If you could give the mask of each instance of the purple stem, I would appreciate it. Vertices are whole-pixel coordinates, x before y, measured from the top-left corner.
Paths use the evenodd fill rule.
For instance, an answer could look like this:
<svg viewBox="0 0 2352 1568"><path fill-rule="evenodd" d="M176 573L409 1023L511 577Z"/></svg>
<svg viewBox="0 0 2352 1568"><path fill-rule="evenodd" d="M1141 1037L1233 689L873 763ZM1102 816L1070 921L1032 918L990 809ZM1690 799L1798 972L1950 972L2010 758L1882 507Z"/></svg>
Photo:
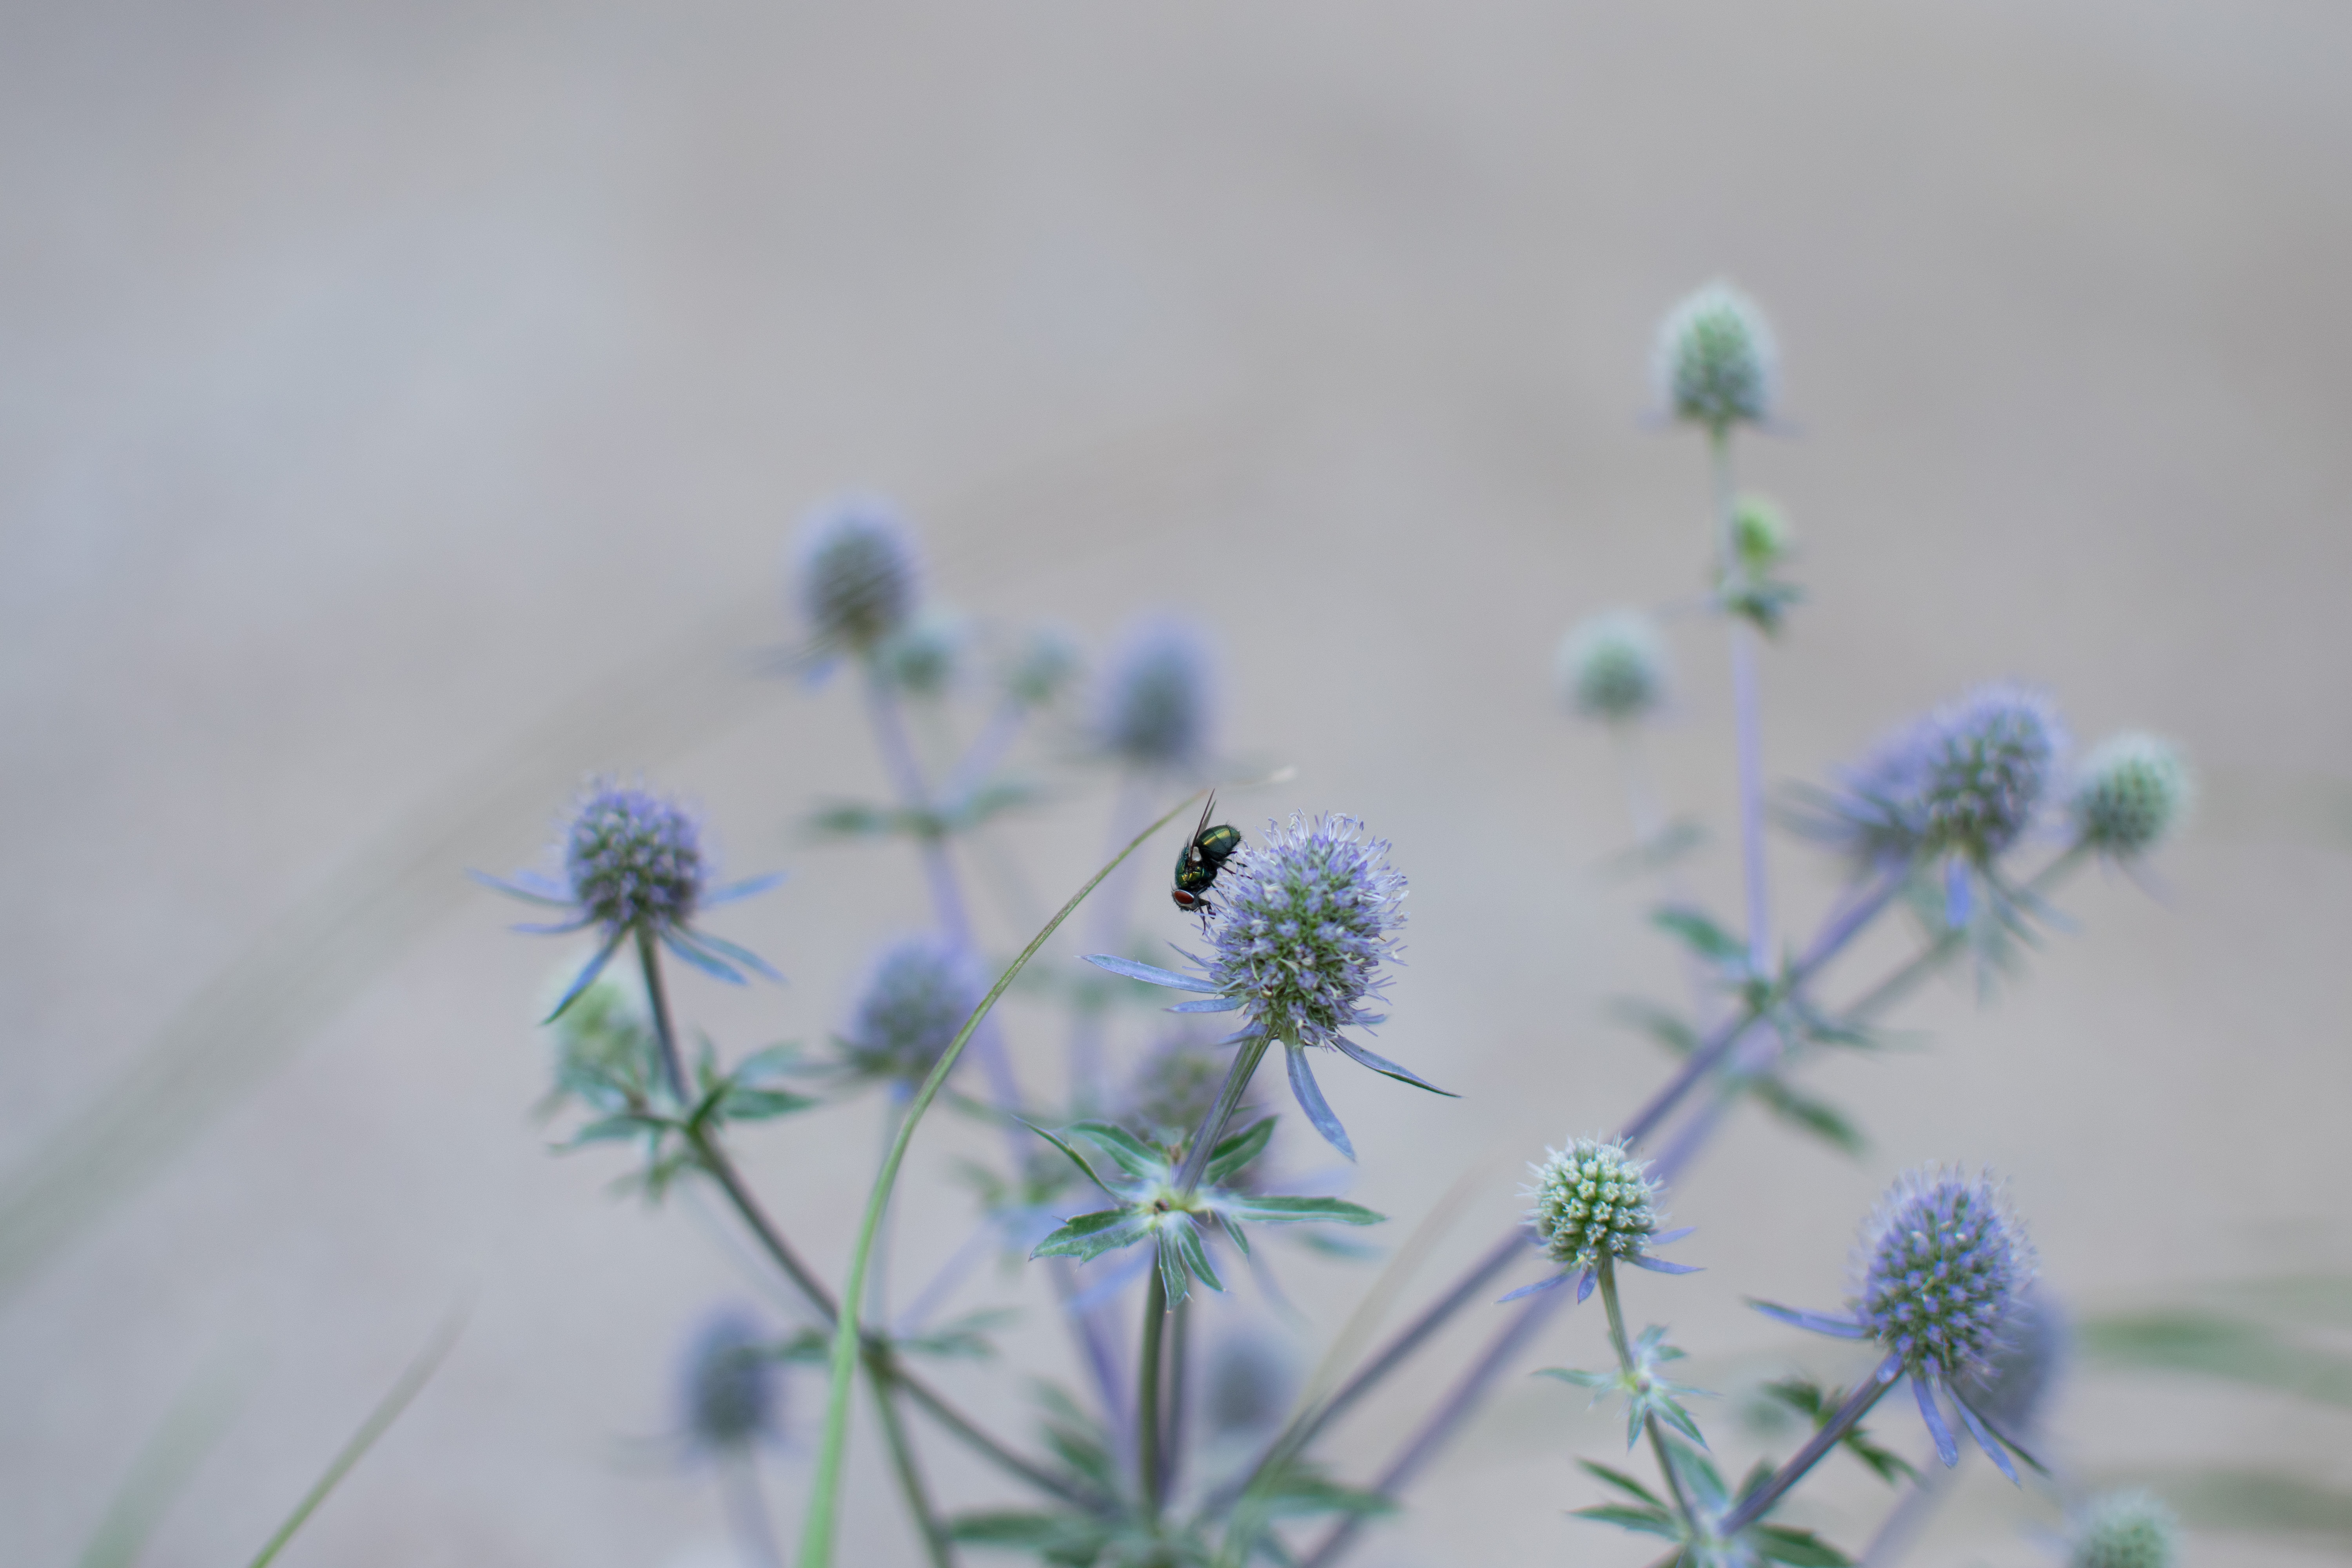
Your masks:
<svg viewBox="0 0 2352 1568"><path fill-rule="evenodd" d="M1885 1394L1901 1371L1901 1358L1891 1352L1866 1381L1857 1386L1834 1415L1766 1485L1741 1502L1718 1526L1718 1534L1728 1538L1763 1517L1806 1473L1841 1442L1848 1431Z"/></svg>
<svg viewBox="0 0 2352 1568"><path fill-rule="evenodd" d="M1763 765L1756 628L1743 617L1733 616L1730 632L1738 778L1750 963L1759 974L1767 972L1771 962L1770 910L1766 863ZM1711 449L1722 580L1728 585L1744 572L1736 538L1736 505L1729 429L1721 426L1713 433Z"/></svg>

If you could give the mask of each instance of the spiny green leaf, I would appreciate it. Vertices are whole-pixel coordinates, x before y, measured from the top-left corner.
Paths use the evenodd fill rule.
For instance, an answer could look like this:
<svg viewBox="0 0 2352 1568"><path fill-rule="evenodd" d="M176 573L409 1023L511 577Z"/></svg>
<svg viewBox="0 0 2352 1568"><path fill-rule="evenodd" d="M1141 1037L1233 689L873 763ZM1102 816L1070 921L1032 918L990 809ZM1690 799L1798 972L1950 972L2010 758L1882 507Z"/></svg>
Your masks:
<svg viewBox="0 0 2352 1568"><path fill-rule="evenodd" d="M1743 1533L1761 1557L1798 1568L1849 1568L1852 1560L1839 1550L1818 1538L1812 1531L1775 1525L1757 1525Z"/></svg>
<svg viewBox="0 0 2352 1568"><path fill-rule="evenodd" d="M1572 1510L1573 1516L1617 1526L1627 1531L1676 1540L1683 1539L1683 1527L1674 1515L1662 1509L1652 1510L1615 1504L1602 1504Z"/></svg>
<svg viewBox="0 0 2352 1568"><path fill-rule="evenodd" d="M1323 1220L1353 1226L1363 1226L1384 1222L1385 1216L1365 1207L1336 1198L1265 1195L1220 1193L1209 1198L1210 1205L1220 1212L1261 1223L1291 1223Z"/></svg>
<svg viewBox="0 0 2352 1568"><path fill-rule="evenodd" d="M1655 1509L1664 1510L1664 1501L1631 1476L1621 1470L1580 1458L1576 1463L1589 1474L1607 1484L1625 1492Z"/></svg>
<svg viewBox="0 0 2352 1568"><path fill-rule="evenodd" d="M1129 1177L1141 1180L1166 1179L1171 1173L1167 1158L1124 1129L1099 1121L1081 1121L1063 1129L1064 1134L1082 1136L1105 1151Z"/></svg>
<svg viewBox="0 0 2352 1568"><path fill-rule="evenodd" d="M1031 1252L1032 1258L1066 1255L1085 1261L1139 1240L1149 1234L1149 1226L1130 1210L1123 1208L1076 1216L1041 1241Z"/></svg>
<svg viewBox="0 0 2352 1568"><path fill-rule="evenodd" d="M1212 1184L1219 1183L1245 1167L1265 1150L1279 1118L1269 1115L1242 1131L1222 1141L1215 1148L1205 1168L1205 1179Z"/></svg>

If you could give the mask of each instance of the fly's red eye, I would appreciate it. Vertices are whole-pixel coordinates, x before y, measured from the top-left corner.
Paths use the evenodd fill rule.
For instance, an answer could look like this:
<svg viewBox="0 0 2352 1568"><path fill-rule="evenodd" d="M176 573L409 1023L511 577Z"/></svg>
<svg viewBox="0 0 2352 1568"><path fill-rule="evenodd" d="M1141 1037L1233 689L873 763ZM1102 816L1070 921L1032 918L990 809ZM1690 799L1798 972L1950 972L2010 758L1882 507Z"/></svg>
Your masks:
<svg viewBox="0 0 2352 1568"><path fill-rule="evenodd" d="M1171 889L1171 898L1178 908L1189 910L1196 906L1199 900L1192 894L1181 889Z"/></svg>

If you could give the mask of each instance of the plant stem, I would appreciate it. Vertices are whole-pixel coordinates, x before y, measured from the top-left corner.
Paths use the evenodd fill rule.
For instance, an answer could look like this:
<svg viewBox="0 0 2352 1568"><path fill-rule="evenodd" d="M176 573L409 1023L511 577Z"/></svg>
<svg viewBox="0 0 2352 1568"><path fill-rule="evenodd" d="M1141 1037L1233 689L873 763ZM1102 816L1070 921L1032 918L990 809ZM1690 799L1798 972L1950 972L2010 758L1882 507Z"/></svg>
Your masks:
<svg viewBox="0 0 2352 1568"><path fill-rule="evenodd" d="M1185 809L1198 791L1149 827L1084 885L1027 945L986 994L932 1069L912 1100L867 1202L852 1255L843 1299L860 1300L870 1268L880 1217L912 1137L976 1030L1028 963L1094 889L1136 848ZM805 1519L798 1568L830 1568L837 1531L838 1500L848 1432L849 1397L859 1354L860 1336L854 1321L845 1315L835 1330L825 1422Z"/></svg>
<svg viewBox="0 0 2352 1568"><path fill-rule="evenodd" d="M952 1568L952 1556L943 1530L931 1502L887 1381L876 1381L871 1387L878 1420L884 1430L899 1490L924 1546L931 1568Z"/></svg>
<svg viewBox="0 0 2352 1568"><path fill-rule="evenodd" d="M1598 1287L1605 1306L1610 1338L1622 1371L1631 1379L1644 1375L1637 1365L1622 1321L1614 1272L1614 1258L1603 1256L1595 1269ZM1676 1511L1688 1525L1696 1521L1654 1415L1645 1412L1643 1425L1655 1458L1672 1497Z"/></svg>
<svg viewBox="0 0 2352 1568"><path fill-rule="evenodd" d="M671 1095L681 1112L689 1107L686 1079L671 1021L671 1016L651 925L641 922L635 926L635 937L649 1006L654 1019L663 1077Z"/></svg>
<svg viewBox="0 0 2352 1568"><path fill-rule="evenodd" d="M1216 1100L1187 1149L1185 1160L1177 1173L1176 1187L1180 1196L1189 1198L1196 1190L1215 1147L1249 1086L1249 1082L1272 1043L1270 1037L1260 1033L1241 1043Z"/></svg>
<svg viewBox="0 0 2352 1568"><path fill-rule="evenodd" d="M1750 965L1760 975L1771 966L1770 907L1767 877L1757 630L1745 617L1734 615L1729 630L1734 698L1737 764ZM1736 531L1736 502L1729 426L1720 426L1712 430L1710 446L1721 579L1727 586L1744 575Z"/></svg>
<svg viewBox="0 0 2352 1568"><path fill-rule="evenodd" d="M1170 1323L1165 1428L1162 1460L1162 1496L1172 1493L1181 1468L1190 1331L1192 1300L1190 1296L1176 1304Z"/></svg>
<svg viewBox="0 0 2352 1568"><path fill-rule="evenodd" d="M1139 1367L1137 1414L1138 1482L1147 1521L1157 1523L1164 1502L1164 1476L1162 1471L1160 1394L1163 1370L1163 1338L1169 1312L1164 1273L1156 1266L1150 1270L1142 1320Z"/></svg>
<svg viewBox="0 0 2352 1568"><path fill-rule="evenodd" d="M742 1559L752 1568L784 1568L781 1549L776 1541L759 1486L751 1450L748 1447L723 1457L720 1470L720 1484L726 1511Z"/></svg>
<svg viewBox="0 0 2352 1568"><path fill-rule="evenodd" d="M1888 1391L1902 1367L1900 1356L1891 1352L1864 1382L1857 1387L1826 1425L1758 1491L1750 1495L1721 1522L1717 1534L1727 1539L1759 1520L1796 1483L1827 1455Z"/></svg>

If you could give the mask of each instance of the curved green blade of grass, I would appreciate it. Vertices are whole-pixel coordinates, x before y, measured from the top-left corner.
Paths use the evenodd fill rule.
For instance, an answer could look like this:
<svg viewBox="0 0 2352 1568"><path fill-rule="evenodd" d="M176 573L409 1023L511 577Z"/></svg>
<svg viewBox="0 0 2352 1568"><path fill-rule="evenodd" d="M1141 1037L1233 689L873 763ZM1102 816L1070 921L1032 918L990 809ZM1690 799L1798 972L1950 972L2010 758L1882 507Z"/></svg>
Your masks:
<svg viewBox="0 0 2352 1568"><path fill-rule="evenodd" d="M975 1030L1027 963L1092 891L1136 850L1201 798L1206 790L1194 792L1146 828L1087 881L1037 933L986 994L944 1052L905 1111L896 1137L873 1187L854 1247L840 1300L850 1304L863 1300L880 1224L892 1188L916 1128L940 1090ZM833 1342L826 1418L804 1524L798 1568L830 1568L837 1527L837 1509L847 1435L851 1391L860 1347L860 1323L855 1312L841 1312Z"/></svg>
<svg viewBox="0 0 2352 1568"><path fill-rule="evenodd" d="M463 1330L467 1309L461 1305L443 1320L415 1360L407 1367L255 1558L248 1568L267 1568L341 1481L397 1419L437 1370Z"/></svg>
<svg viewBox="0 0 2352 1568"><path fill-rule="evenodd" d="M76 1568L132 1568L161 1520L234 1421L251 1377L247 1365L223 1363L199 1374L178 1396L135 1457L85 1549L76 1560Z"/></svg>

